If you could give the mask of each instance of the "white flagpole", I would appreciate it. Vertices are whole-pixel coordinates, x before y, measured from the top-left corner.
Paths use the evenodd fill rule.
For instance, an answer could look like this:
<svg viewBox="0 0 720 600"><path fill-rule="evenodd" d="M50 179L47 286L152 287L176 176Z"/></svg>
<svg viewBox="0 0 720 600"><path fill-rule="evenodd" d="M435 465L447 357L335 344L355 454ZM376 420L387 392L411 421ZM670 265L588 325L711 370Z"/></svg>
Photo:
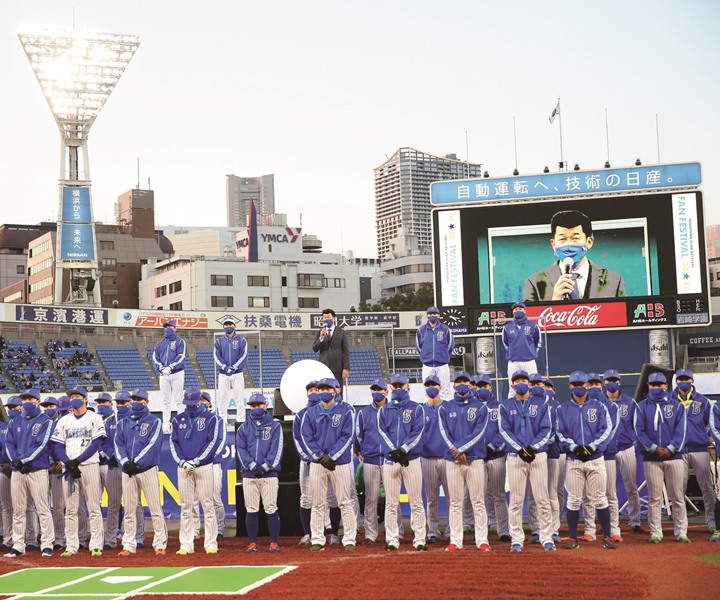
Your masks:
<svg viewBox="0 0 720 600"><path fill-rule="evenodd" d="M559 120L559 124L560 146L560 154L561 158L560 162L564 169L565 165L563 155L562 131L562 109L558 112ZM558 97L558 106L560 106L560 97Z"/></svg>

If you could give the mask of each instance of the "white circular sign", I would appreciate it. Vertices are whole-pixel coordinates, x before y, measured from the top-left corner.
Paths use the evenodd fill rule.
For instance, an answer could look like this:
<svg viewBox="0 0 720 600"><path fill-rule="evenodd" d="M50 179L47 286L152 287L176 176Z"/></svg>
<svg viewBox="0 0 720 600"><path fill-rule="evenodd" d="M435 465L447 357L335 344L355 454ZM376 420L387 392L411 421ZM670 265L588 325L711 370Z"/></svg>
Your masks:
<svg viewBox="0 0 720 600"><path fill-rule="evenodd" d="M284 373L281 379L280 386L280 391L283 402L293 413L297 413L307 405L307 397L306 386L310 381L334 377L332 371L324 364L316 360L312 360L308 359L299 361L291 365Z"/></svg>

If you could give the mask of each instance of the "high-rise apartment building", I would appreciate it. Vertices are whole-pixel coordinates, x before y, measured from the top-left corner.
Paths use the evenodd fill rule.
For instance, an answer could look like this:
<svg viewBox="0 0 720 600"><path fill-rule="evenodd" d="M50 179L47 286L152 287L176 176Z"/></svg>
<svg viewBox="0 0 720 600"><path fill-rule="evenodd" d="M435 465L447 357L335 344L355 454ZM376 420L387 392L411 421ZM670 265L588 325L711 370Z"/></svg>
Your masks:
<svg viewBox="0 0 720 600"><path fill-rule="evenodd" d="M227 227L245 227L247 223L247 216L249 212L250 200L254 201L259 223L264 223L264 217L275 213L274 186L274 174L257 177L242 177L234 175L226 175L226 184Z"/></svg>
<svg viewBox="0 0 720 600"><path fill-rule="evenodd" d="M450 154L443 157L434 156L411 148L399 148L386 162L374 169L375 177L376 227L378 259L383 260L390 247L389 242L398 235L399 227L407 235L415 235L420 248L431 246L431 223L430 184L435 181L481 177L481 165L458 160L455 154Z"/></svg>

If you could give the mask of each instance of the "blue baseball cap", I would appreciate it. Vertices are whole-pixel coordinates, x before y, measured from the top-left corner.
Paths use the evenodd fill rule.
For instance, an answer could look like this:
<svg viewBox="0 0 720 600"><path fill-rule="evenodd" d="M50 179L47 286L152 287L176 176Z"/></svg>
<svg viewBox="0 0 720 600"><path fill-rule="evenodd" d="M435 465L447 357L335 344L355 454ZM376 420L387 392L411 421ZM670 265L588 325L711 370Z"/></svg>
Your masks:
<svg viewBox="0 0 720 600"><path fill-rule="evenodd" d="M83 396L83 397L87 398L88 394L88 393L85 387L79 386L75 388L67 391L66 393L68 397L74 394L78 394Z"/></svg>
<svg viewBox="0 0 720 600"><path fill-rule="evenodd" d="M177 327L176 323L174 320L170 319L163 324L163 328L168 327Z"/></svg>
<svg viewBox="0 0 720 600"><path fill-rule="evenodd" d="M543 383L547 386L549 386L555 389L555 385L554 384L549 378L545 378L544 380L543 378Z"/></svg>
<svg viewBox="0 0 720 600"><path fill-rule="evenodd" d="M140 388L136 388L131 394L131 400L137 398L143 399L145 400L149 400L149 396L148 392L144 389Z"/></svg>
<svg viewBox="0 0 720 600"><path fill-rule="evenodd" d="M67 395L63 395L58 398L58 404L57 402L58 410L61 412L66 411L70 409L70 400L68 396Z"/></svg>
<svg viewBox="0 0 720 600"><path fill-rule="evenodd" d="M570 384L577 383L588 383L588 376L585 372L579 371L575 371L570 374L569 381Z"/></svg>
<svg viewBox="0 0 720 600"><path fill-rule="evenodd" d="M438 377L434 375L430 375L424 380L424 384L425 386L434 385L441 385L440 379Z"/></svg>
<svg viewBox="0 0 720 600"><path fill-rule="evenodd" d="M400 385L405 385L409 384L409 379L405 374L401 373L392 373L390 376L390 384L393 385L399 384Z"/></svg>
<svg viewBox="0 0 720 600"><path fill-rule="evenodd" d="M259 393L254 393L250 395L247 401L247 405L249 406L261 404L268 404L268 401L263 394Z"/></svg>
<svg viewBox="0 0 720 600"><path fill-rule="evenodd" d="M316 388L318 384L318 382L317 380L313 380L307 383L306 386L306 391L311 389L312 388Z"/></svg>
<svg viewBox="0 0 720 600"><path fill-rule="evenodd" d="M440 312L437 306L429 306L426 311L426 314L439 314Z"/></svg>
<svg viewBox="0 0 720 600"><path fill-rule="evenodd" d="M30 397L35 399L39 401L40 399L40 393L39 389L35 388L30 388L19 393L20 398Z"/></svg>
<svg viewBox="0 0 720 600"><path fill-rule="evenodd" d="M203 399L211 403L212 403L212 400L210 395L209 392L205 391L202 391L201 394L201 399Z"/></svg>
<svg viewBox="0 0 720 600"><path fill-rule="evenodd" d="M333 389L337 387L338 383L336 379L334 378L323 378L319 380L318 379L317 386L318 388L322 387L333 388Z"/></svg>
<svg viewBox="0 0 720 600"><path fill-rule="evenodd" d="M58 406L58 402L56 398L53 396L46 396L44 400L40 403L40 406L46 407L53 406Z"/></svg>
<svg viewBox="0 0 720 600"><path fill-rule="evenodd" d="M534 373L529 376L529 382L534 383L544 383L544 379L542 375L538 373Z"/></svg>
<svg viewBox="0 0 720 600"><path fill-rule="evenodd" d="M465 371L457 371L453 376L453 383L454 383L463 378L470 382L472 381L471 376Z"/></svg>
<svg viewBox="0 0 720 600"><path fill-rule="evenodd" d="M388 388L386 381L382 378L378 378L374 380L373 380L370 386L371 390L375 388L385 390L389 389Z"/></svg>
<svg viewBox="0 0 720 600"><path fill-rule="evenodd" d="M526 306L524 302L518 301L520 302L515 302L512 306L513 311L516 308L521 308L526 309Z"/></svg>
<svg viewBox="0 0 720 600"><path fill-rule="evenodd" d="M681 368L676 371L675 375L676 379L685 378L694 379L694 375L692 371L690 369L686 368Z"/></svg>
<svg viewBox="0 0 720 600"><path fill-rule="evenodd" d="M199 404L201 397L201 393L199 389L194 387L192 388L188 388L184 393L182 403L185 405L195 405Z"/></svg>
<svg viewBox="0 0 720 600"><path fill-rule="evenodd" d="M661 372L652 372L648 377L648 383L667 383L666 376Z"/></svg>
<svg viewBox="0 0 720 600"><path fill-rule="evenodd" d="M513 382L518 379L523 378L528 379L529 381L529 376L527 372L523 370L517 370L519 371L515 371L512 375L511 380Z"/></svg>
<svg viewBox="0 0 720 600"><path fill-rule="evenodd" d="M594 372L588 372L587 375L588 382L595 382L602 383L603 380L599 374Z"/></svg>
<svg viewBox="0 0 720 600"><path fill-rule="evenodd" d="M481 384L493 385L492 384L492 380L490 375L488 374L478 374L476 377L476 385Z"/></svg>
<svg viewBox="0 0 720 600"><path fill-rule="evenodd" d="M112 402L112 397L109 393L105 392L101 392L95 399L95 402Z"/></svg>
<svg viewBox="0 0 720 600"><path fill-rule="evenodd" d="M5 403L6 408L7 407L12 406L21 406L22 402L19 396L15 395L9 397L8 398Z"/></svg>
<svg viewBox="0 0 720 600"><path fill-rule="evenodd" d="M118 390L115 395L115 399L116 403L126 403L131 401L131 396L129 392L125 390Z"/></svg>
<svg viewBox="0 0 720 600"><path fill-rule="evenodd" d="M603 377L605 380L612 379L616 379L620 380L621 378L619 371L615 369L609 369L604 372Z"/></svg>

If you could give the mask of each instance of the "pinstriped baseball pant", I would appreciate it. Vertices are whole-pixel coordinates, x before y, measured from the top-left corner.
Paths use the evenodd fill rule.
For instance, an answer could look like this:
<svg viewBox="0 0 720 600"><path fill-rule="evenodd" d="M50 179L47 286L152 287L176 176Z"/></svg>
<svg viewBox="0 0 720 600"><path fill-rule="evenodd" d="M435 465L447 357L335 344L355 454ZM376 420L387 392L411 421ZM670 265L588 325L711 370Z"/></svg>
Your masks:
<svg viewBox="0 0 720 600"><path fill-rule="evenodd" d="M186 470L178 467L178 484L181 501L181 512L179 538L181 548L191 553L194 551L194 530L193 511L196 495L202 505L204 516L204 550L217 549L217 519L213 499L215 482L213 464L199 466L192 470Z"/></svg>
<svg viewBox="0 0 720 600"><path fill-rule="evenodd" d="M488 542L487 518L485 504L485 463L481 458L462 464L446 461L447 476L450 498L449 518L451 533L450 542L459 548L463 547L463 532L462 517L465 486L468 489L475 523L475 540L477 547Z"/></svg>
<svg viewBox="0 0 720 600"><path fill-rule="evenodd" d="M702 452L687 452L684 456L688 466L693 468L697 482L702 494L703 500L706 524L711 525L714 521L714 507L715 497L711 473L710 453L706 450ZM687 489L687 478L684 485Z"/></svg>
<svg viewBox="0 0 720 600"><path fill-rule="evenodd" d="M67 482L63 483L65 506L65 525L66 549L71 552L76 553L79 548L80 541L79 537L80 533L78 523L78 510L84 510L81 502L83 494L89 514L88 524L89 524L91 537L89 546L91 550L103 548L103 527L102 514L100 506L101 500L101 489L99 469L100 463L80 464L82 476L74 481L75 489L72 493Z"/></svg>
<svg viewBox="0 0 720 600"><path fill-rule="evenodd" d="M399 541L398 514L400 509L399 500L402 482L404 483L407 492L411 510L411 527L414 533L413 546L424 545L426 540L426 519L422 496L422 475L421 462L418 457L409 461L409 467L404 467L397 463L383 464L383 482L386 494L386 506L385 517L386 539L388 544L398 547Z"/></svg>
<svg viewBox="0 0 720 600"><path fill-rule="evenodd" d="M357 530L357 522L355 516L353 499L350 493L351 487L354 487L353 466L351 462L337 466L334 471L329 471L318 463L310 463L309 477L312 496L311 529L312 545L325 545L326 540L324 535L325 515L328 498L328 484L332 483L341 512L344 532L342 541L344 545L355 545Z"/></svg>
<svg viewBox="0 0 720 600"><path fill-rule="evenodd" d="M510 490L510 501L508 509L509 517L509 531L512 544L524 544L525 535L522 527L523 517L522 511L525 499L527 483L529 481L532 493L538 508L539 533L541 544L552 542L552 522L548 492L547 456L545 452L536 453L535 459L530 463L525 463L515 454L507 454L506 465Z"/></svg>
<svg viewBox="0 0 720 600"><path fill-rule="evenodd" d="M123 548L132 552L136 552L136 536L138 525L136 511L128 508L137 506L141 491L145 496L150 512L154 532L153 549L165 549L167 545L167 530L159 495L159 485L158 468L156 466L132 477L123 472L122 476L123 498L126 509L124 521Z"/></svg>
<svg viewBox="0 0 720 600"><path fill-rule="evenodd" d="M52 548L54 543L54 528L49 504L48 487L48 470L39 470L26 474L22 474L18 472L14 472L11 479L11 488L12 502L14 506L26 506L29 498L33 500L40 523L41 539L41 548ZM24 512L16 510L13 516L13 523L12 536L14 549L24 553L25 549L25 529L27 520Z"/></svg>
<svg viewBox="0 0 720 600"><path fill-rule="evenodd" d="M506 466L506 461L505 457L499 457L485 462L486 483L485 488L485 494L487 503L493 505L497 528L497 533L499 536L508 534L509 530L508 513L508 507L505 494Z"/></svg>
<svg viewBox="0 0 720 600"><path fill-rule="evenodd" d="M687 465L684 458L661 461L644 461L644 468L648 492L648 522L651 536L663 537L662 530L661 515L663 488L664 481L672 506L672 516L674 524L674 536L686 536L688 527L686 503L685 502L685 483L687 479Z"/></svg>
<svg viewBox="0 0 720 600"><path fill-rule="evenodd" d="M427 519L428 537L440 539L439 522L439 508L440 486L442 486L445 496L449 501L449 495L447 478L446 473L446 465L447 461L443 458L421 458L422 475L426 498L427 506ZM445 536L449 537L449 526Z"/></svg>
<svg viewBox="0 0 720 600"><path fill-rule="evenodd" d="M115 549L117 542L117 534L120 523L120 513L122 494L122 470L118 467L111 468L107 465L100 465L100 471L101 485L107 492L108 505L104 539L106 544Z"/></svg>

